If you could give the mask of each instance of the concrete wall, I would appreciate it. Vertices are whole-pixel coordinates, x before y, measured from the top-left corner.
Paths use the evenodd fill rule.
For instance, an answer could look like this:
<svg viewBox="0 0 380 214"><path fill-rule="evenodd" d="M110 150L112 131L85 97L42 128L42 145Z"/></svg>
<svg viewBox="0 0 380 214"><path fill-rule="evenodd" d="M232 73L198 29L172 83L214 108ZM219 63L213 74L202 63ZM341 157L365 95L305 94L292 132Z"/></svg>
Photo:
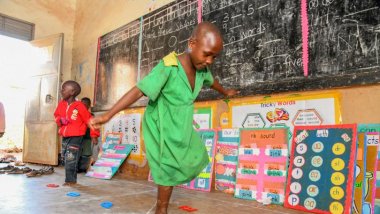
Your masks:
<svg viewBox="0 0 380 214"><path fill-rule="evenodd" d="M62 80L64 81L72 78L71 72L72 70L72 54L74 30L76 0L35 0L31 1L21 0L0 0L0 13L12 17L36 24L35 25L35 39L43 38L55 34L64 33L64 46L62 62Z"/></svg>

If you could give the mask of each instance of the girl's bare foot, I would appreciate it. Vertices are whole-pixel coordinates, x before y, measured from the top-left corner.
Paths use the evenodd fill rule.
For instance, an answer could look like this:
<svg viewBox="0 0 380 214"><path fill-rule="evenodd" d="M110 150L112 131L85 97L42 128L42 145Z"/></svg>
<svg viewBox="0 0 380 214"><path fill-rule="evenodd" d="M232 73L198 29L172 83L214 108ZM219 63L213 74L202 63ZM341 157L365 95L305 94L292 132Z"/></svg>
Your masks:
<svg viewBox="0 0 380 214"><path fill-rule="evenodd" d="M77 183L78 182L66 182L61 186L75 186Z"/></svg>

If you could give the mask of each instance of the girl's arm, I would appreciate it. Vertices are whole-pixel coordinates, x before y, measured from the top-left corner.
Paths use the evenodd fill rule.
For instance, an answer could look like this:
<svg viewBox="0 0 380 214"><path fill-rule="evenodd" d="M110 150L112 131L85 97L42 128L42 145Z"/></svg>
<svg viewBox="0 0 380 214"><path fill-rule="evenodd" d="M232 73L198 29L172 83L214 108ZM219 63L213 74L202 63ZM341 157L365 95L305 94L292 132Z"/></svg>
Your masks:
<svg viewBox="0 0 380 214"><path fill-rule="evenodd" d="M125 109L135 102L140 98L144 95L143 94L140 89L135 86L133 88L126 93L123 97L119 99L116 103L110 110L103 114L95 117L90 120L89 125L90 127L98 129L103 124L107 122L116 114L121 111Z"/></svg>
<svg viewBox="0 0 380 214"><path fill-rule="evenodd" d="M228 97L233 96L239 93L240 92L234 89L224 89L222 85L220 85L219 81L215 79L212 85L211 84L211 88Z"/></svg>

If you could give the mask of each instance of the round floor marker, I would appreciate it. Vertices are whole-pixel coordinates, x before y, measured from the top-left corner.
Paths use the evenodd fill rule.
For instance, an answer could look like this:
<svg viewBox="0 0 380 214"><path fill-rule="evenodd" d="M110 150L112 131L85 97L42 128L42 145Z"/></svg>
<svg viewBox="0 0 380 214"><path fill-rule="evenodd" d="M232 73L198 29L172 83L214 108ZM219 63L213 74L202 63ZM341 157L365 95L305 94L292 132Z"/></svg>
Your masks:
<svg viewBox="0 0 380 214"><path fill-rule="evenodd" d="M109 209L113 206L113 203L109 201L105 201L101 203L100 206L104 208Z"/></svg>

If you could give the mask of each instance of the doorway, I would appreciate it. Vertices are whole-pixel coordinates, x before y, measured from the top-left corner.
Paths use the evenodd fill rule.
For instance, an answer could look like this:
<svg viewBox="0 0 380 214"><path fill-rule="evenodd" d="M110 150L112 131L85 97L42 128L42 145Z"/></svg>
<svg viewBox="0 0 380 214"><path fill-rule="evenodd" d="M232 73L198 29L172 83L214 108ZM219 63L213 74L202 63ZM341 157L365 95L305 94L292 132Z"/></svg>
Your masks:
<svg viewBox="0 0 380 214"><path fill-rule="evenodd" d="M5 112L5 122L6 126L4 136L0 140L0 149L4 150L14 148L14 147L22 149L23 142L25 106L27 95L28 84L27 80L29 76L28 73L33 67L34 62L30 54L32 51L32 47L28 42L0 35L0 101L3 104Z"/></svg>
<svg viewBox="0 0 380 214"><path fill-rule="evenodd" d="M53 113L58 101L58 92L59 80L63 35L59 34L30 42L27 42L4 36L0 36L0 100L4 105L6 121L6 128L4 136L0 140L0 149L18 148L22 148L22 160L26 162L56 165L58 161L58 153L56 125L54 121ZM16 159L21 160L21 156Z"/></svg>

